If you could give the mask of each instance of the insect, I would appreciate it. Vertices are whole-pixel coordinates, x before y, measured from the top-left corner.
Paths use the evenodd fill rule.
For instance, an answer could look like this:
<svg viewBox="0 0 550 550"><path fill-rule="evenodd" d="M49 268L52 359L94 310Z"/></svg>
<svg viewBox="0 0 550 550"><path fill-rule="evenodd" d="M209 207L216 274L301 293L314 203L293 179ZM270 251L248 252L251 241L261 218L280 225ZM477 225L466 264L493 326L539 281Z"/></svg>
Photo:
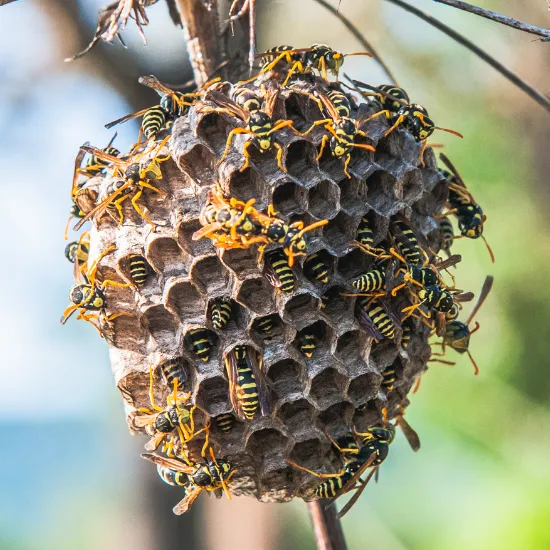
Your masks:
<svg viewBox="0 0 550 550"><path fill-rule="evenodd" d="M399 93L393 93L387 92L381 88L377 88L353 79L353 83L360 88L365 88L374 91L387 98L391 103L391 107L383 110L371 116L369 120L384 115L388 118L392 126L385 132L384 137L386 137L401 125L409 131L417 142L422 142L422 146L420 154L421 161L427 144L427 140L436 129L464 138L462 134L454 130L436 126L430 117L426 108L418 104L408 103L404 100L398 97ZM399 110L395 111L395 102L400 104Z"/></svg>
<svg viewBox="0 0 550 550"><path fill-rule="evenodd" d="M142 255L135 254L131 254L128 259L129 276L132 282L139 288L144 287L147 277L151 272L151 268L149 264L146 260Z"/></svg>
<svg viewBox="0 0 550 550"><path fill-rule="evenodd" d="M155 229L155 225L143 212L137 203L143 193L144 189L149 189L161 195L165 194L149 182L163 178L159 163L167 161L170 157L169 153L166 157L154 157L151 161L140 162L120 159L107 154L97 148L88 146L81 146L82 150L93 154L112 165L114 179L105 188L103 197L97 205L83 218L76 224L75 229L79 229L85 221L113 207L118 211L119 226L123 224L124 218L122 207L122 203L131 197L131 203L137 214ZM159 145L157 151L161 150L168 138L164 139Z"/></svg>
<svg viewBox="0 0 550 550"><path fill-rule="evenodd" d="M295 49L290 46L280 46L272 48L265 53L261 54L263 66L258 76L275 68L281 61L285 61L290 68L283 84L284 87L295 72L304 73L313 69L317 69L326 82L327 80L327 72L330 72L337 77L345 58L350 56L361 55L372 57L372 54L368 52L359 52L344 54L334 50L328 46L321 44L314 44L309 48Z"/></svg>
<svg viewBox="0 0 550 550"><path fill-rule="evenodd" d="M182 356L177 358L170 359L160 364L158 368L165 383L171 386L177 383L179 387L183 387L188 378L188 376Z"/></svg>
<svg viewBox="0 0 550 550"><path fill-rule="evenodd" d="M273 316L267 316L256 321L254 325L257 330L269 337L272 333L275 325Z"/></svg>
<svg viewBox="0 0 550 550"><path fill-rule="evenodd" d="M68 319L78 310L77 320L83 319L91 323L99 332L103 336L101 325L104 322L109 322L120 316L133 316L133 314L125 312L121 312L107 316L105 312L107 306L104 292L105 286L124 287L129 286L125 283L121 283L108 279L104 280L98 287L96 284L96 275L101 259L114 250L115 246L113 245L100 254L85 273L79 273L84 282L79 282L70 289L69 294L70 306L66 308L61 319L61 324L65 324Z"/></svg>
<svg viewBox="0 0 550 550"><path fill-rule="evenodd" d="M385 389L388 393L392 391L397 377L394 366L390 365L384 370L382 374L383 378L381 383L381 387Z"/></svg>
<svg viewBox="0 0 550 550"><path fill-rule="evenodd" d="M283 292L285 294L290 295L296 290L296 278L294 273L290 267L287 257L281 250L275 250L267 254L265 265L265 275L269 282L279 291Z"/></svg>
<svg viewBox="0 0 550 550"><path fill-rule="evenodd" d="M472 195L466 186L462 178L452 163L444 154L440 154L440 158L451 172L441 171L442 175L448 183L449 193L449 203L452 209L445 216L451 213L456 215L460 232L463 237L474 239L482 238L490 255L493 264L495 260L493 252L487 241L483 235L483 230L484 224L487 218L480 206L475 201Z"/></svg>
<svg viewBox="0 0 550 550"><path fill-rule="evenodd" d="M205 427L195 433L195 426L193 417L196 405L188 406L190 394L186 394L184 398L178 397L178 381L173 382L173 394L168 397L166 409L155 404L153 368L149 369L150 380L149 397L152 410L147 408L140 408L136 411L143 414L133 416L133 422L136 427L145 429L146 433L151 436L151 440L145 444L145 449L149 451L155 450L169 433L177 432L182 443L186 443L205 430Z"/></svg>
<svg viewBox="0 0 550 550"><path fill-rule="evenodd" d="M299 135L304 136L311 132L316 126L322 126L330 133L323 136L318 154L316 160L320 159L328 141L333 157L344 159L344 173L348 178L352 178L347 169L349 163L351 159L351 152L354 148L358 148L370 151L376 151L372 145L354 143L357 136L366 137L368 135L359 128L368 117L362 118L355 120L351 117L351 106L348 99L343 92L336 90L330 90L327 95L318 92L317 94L321 101L328 118L315 121L310 128ZM346 113L344 116L340 113Z"/></svg>
<svg viewBox="0 0 550 550"><path fill-rule="evenodd" d="M239 418L250 421L256 417L259 411L263 417L270 413L270 404L268 391L262 371L262 361L255 349L250 346L238 345L228 352L224 359L229 381L230 397L233 408Z"/></svg>
<svg viewBox="0 0 550 550"><path fill-rule="evenodd" d="M328 283L330 279L330 267L319 252L317 252L307 257L303 266L304 273L308 279L324 284Z"/></svg>
<svg viewBox="0 0 550 550"><path fill-rule="evenodd" d="M85 232L80 236L79 240L68 243L65 249L65 256L69 262L74 263L74 275L76 280L87 271L87 265L89 253L89 248L90 244L89 233Z"/></svg>
<svg viewBox="0 0 550 550"><path fill-rule="evenodd" d="M225 434L230 433L233 429L236 422L234 415L231 413L224 413L215 417L214 420L218 430Z"/></svg>
<svg viewBox="0 0 550 550"><path fill-rule="evenodd" d="M412 336L413 325L412 318L408 317L402 324L402 335L401 344L402 348L406 350L409 347Z"/></svg>
<svg viewBox="0 0 550 550"><path fill-rule="evenodd" d="M377 340L381 340L384 338L393 339L395 335L396 320L392 319L393 315L388 314L384 306L368 297L360 297L357 302L357 307L358 319L361 325L371 336Z"/></svg>
<svg viewBox="0 0 550 550"><path fill-rule="evenodd" d="M419 244L416 236L411 228L405 223L399 220L395 220L392 225L392 232L395 242L400 254L397 253L394 248L390 248L390 252L405 264L416 266L421 262L421 254L425 254Z"/></svg>
<svg viewBox="0 0 550 550"><path fill-rule="evenodd" d="M308 358L311 358L317 346L317 338L313 330L306 328L299 333L297 341L299 350Z"/></svg>
<svg viewBox="0 0 550 550"><path fill-rule="evenodd" d="M446 255L451 255L451 248L455 238L453 226L451 222L448 218L445 217L439 220L439 227L441 234L442 239L442 243L441 248L448 254Z"/></svg>
<svg viewBox="0 0 550 550"><path fill-rule="evenodd" d="M446 344L459 353L467 353L474 368L475 375L479 375L479 369L469 350L469 346L470 336L479 329L479 323L475 322L475 328L471 329L469 327L481 307L485 301L492 287L494 278L491 276L487 276L484 283L478 299L465 323L456 320L452 320L446 323L445 332L443 336L442 349L444 355Z"/></svg>
<svg viewBox="0 0 550 550"><path fill-rule="evenodd" d="M294 128L292 120L273 120L272 115L278 95L278 90L273 88L265 92L265 98L262 109L249 112L223 94L214 90L209 94L209 98L218 107L200 107L203 112L224 114L241 119L247 125L243 127L236 127L229 133L224 152L217 163L218 167L227 156L234 136L240 134L245 134L251 137L246 142L242 151L245 162L239 171L243 171L249 166L250 156L249 148L253 146L262 154L270 150L274 147L277 151L276 157L278 167L284 172L288 172L282 163L283 148L274 140L274 133L284 128L289 128L298 133Z"/></svg>
<svg viewBox="0 0 550 550"><path fill-rule="evenodd" d="M157 469L162 480L171 485L183 486L185 490L183 499L174 507L173 511L176 515L180 515L188 511L198 496L205 491L215 491L222 488L229 498L231 498L226 484L237 471L228 461L215 458L214 453L210 447L210 458L203 463L187 464L179 460L160 456L155 454L145 453L141 456L157 465Z"/></svg>
<svg viewBox="0 0 550 550"><path fill-rule="evenodd" d="M351 245L353 246L357 246L370 255L380 258L389 257L384 249L374 247L374 233L372 229L371 224L368 218L364 215L358 227L356 237L356 242Z"/></svg>
<svg viewBox="0 0 550 550"><path fill-rule="evenodd" d="M353 288L363 293L371 293L382 290L385 286L386 270L386 265L381 265L364 273L353 279L350 283Z"/></svg>
<svg viewBox="0 0 550 550"><path fill-rule="evenodd" d="M228 324L231 319L232 309L232 303L230 299L221 298L217 298L212 301L210 312L210 320L214 328L219 330L224 328Z"/></svg>
<svg viewBox="0 0 550 550"><path fill-rule="evenodd" d="M148 87L156 91L161 97L159 104L155 106L127 115L105 125L108 129L134 118L143 117L140 131L150 140L155 141L160 131L169 125L177 118L185 115L193 104L193 99L200 96L202 93L188 93L184 94L171 90L160 83L156 77L152 76L139 77L139 83ZM206 89L214 81L210 81L205 86Z"/></svg>
<svg viewBox="0 0 550 550"><path fill-rule="evenodd" d="M230 96L233 101L249 113L262 110L263 100L258 96L259 90L254 90L244 87L237 86L233 88Z"/></svg>
<svg viewBox="0 0 550 550"><path fill-rule="evenodd" d="M188 346L198 358L205 362L209 360L211 352L215 344L214 334L209 330L205 328L199 328L195 329L192 329L187 332L185 336L185 340Z"/></svg>
<svg viewBox="0 0 550 550"><path fill-rule="evenodd" d="M105 173L108 165L104 160L98 157L94 154L91 154L88 159L84 169L82 171L83 175L89 176L87 175L93 176L97 175L101 173ZM120 151L112 145L117 136L116 132L113 137L110 141L108 145L102 149L103 152L109 155L116 157L120 156Z"/></svg>

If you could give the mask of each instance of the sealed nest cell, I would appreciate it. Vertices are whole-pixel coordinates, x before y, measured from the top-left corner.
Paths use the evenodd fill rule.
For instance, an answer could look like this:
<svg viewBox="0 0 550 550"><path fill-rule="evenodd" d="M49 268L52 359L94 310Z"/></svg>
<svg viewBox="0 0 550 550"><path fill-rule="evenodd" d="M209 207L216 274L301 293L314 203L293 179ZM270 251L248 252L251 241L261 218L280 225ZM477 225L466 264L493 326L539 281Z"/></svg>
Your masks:
<svg viewBox="0 0 550 550"><path fill-rule="evenodd" d="M326 494L317 489L324 481L298 467L325 474L338 473L357 457L357 447L377 439L372 427L392 429L399 424L411 390L424 371L431 352L427 337L433 332L433 317L420 307L404 314L406 308L419 303L423 285L410 283L411 268L436 264L443 239L437 217L448 206L449 182L437 168L434 153L404 124L385 136L392 123L391 114L374 117L388 101L351 96L345 88L310 74L296 76L283 86L283 76L272 70L249 84L215 83L192 98L172 125L169 139L164 120L151 140L125 155L115 152L116 160L88 147L82 151L96 155L78 172L88 177L75 188L76 204L94 223L77 246L89 246L88 261L75 264L80 286L72 297L108 342L114 379L124 399L130 431L149 434L146 457L157 465L164 481L181 486L180 498L199 488L221 490L220 476L230 494L253 496L262 501L287 501L297 496L307 500L336 493L336 479ZM338 156L338 128L347 128L331 109L347 101L351 121L361 121L361 133L342 138L342 143L360 144ZM265 136L280 121L289 121ZM270 139L264 152L261 139Z"/></svg>

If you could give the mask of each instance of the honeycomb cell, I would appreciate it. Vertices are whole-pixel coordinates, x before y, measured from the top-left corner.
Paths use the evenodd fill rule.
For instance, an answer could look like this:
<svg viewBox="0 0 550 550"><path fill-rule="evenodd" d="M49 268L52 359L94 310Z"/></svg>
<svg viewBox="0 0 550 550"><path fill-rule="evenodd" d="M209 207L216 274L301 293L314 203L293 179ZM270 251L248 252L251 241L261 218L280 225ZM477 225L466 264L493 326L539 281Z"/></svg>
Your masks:
<svg viewBox="0 0 550 550"><path fill-rule="evenodd" d="M337 216L330 220L329 223L322 228L324 239L330 244L333 249L338 250L347 249L351 240L352 242L355 237L356 224L355 220L343 212L340 212Z"/></svg>
<svg viewBox="0 0 550 550"><path fill-rule="evenodd" d="M387 172L380 170L373 173L366 181L368 190L366 203L379 214L386 217L393 216L402 209L403 203L396 199L396 194L395 190L397 183L396 178Z"/></svg>
<svg viewBox="0 0 550 550"><path fill-rule="evenodd" d="M320 353L330 353L330 349L331 343L334 337L332 330L323 320L319 320L305 327L297 333L293 344L305 358L307 357L306 353L310 353L312 358L313 357L317 358ZM311 339L307 337L311 335L314 339L315 348L301 350L301 346L311 343Z"/></svg>
<svg viewBox="0 0 550 550"><path fill-rule="evenodd" d="M201 289L201 292L210 294L215 293L220 293L228 288L229 278L229 274L225 267L221 264L220 260L216 254L201 259L194 263L191 269L191 278L196 285Z"/></svg>
<svg viewBox="0 0 550 550"><path fill-rule="evenodd" d="M342 294L350 293L344 288L339 286L333 286L325 292L326 299L324 302L325 307L321 310L327 317L333 327L340 326L345 330L345 327L350 324L354 325L353 318L353 298Z"/></svg>
<svg viewBox="0 0 550 550"><path fill-rule="evenodd" d="M193 182L200 186L209 185L215 177L215 172L214 167L218 157L208 148L201 144L196 144L184 155L177 157L177 163L179 167L184 173L188 175Z"/></svg>
<svg viewBox="0 0 550 550"><path fill-rule="evenodd" d="M314 471L321 472L325 463L324 458L330 448L330 444L326 438L320 441L317 437L296 443L289 457L296 463L300 465L307 465L308 468ZM302 477L306 476L310 478L314 477L297 469L293 470L295 477ZM319 478L314 481L310 480L314 486L320 483Z"/></svg>
<svg viewBox="0 0 550 550"><path fill-rule="evenodd" d="M400 199L406 202L412 202L421 198L424 192L424 188L421 171L418 169L414 169L405 173L402 182L402 190Z"/></svg>
<svg viewBox="0 0 550 550"><path fill-rule="evenodd" d="M363 406L355 410L352 421L353 426L360 432L366 431L369 427L376 426L384 426L384 417L382 410L388 406L385 400L377 399L371 399Z"/></svg>
<svg viewBox="0 0 550 550"><path fill-rule="evenodd" d="M231 130L231 126L225 118L225 117L216 113L208 113L201 118L197 125L196 133L201 142L207 144L209 149L215 153L213 156L213 165L221 157L225 149L228 135Z"/></svg>
<svg viewBox="0 0 550 550"><path fill-rule="evenodd" d="M328 278L330 282L334 275L334 268L335 258L327 249L319 249L314 253L308 255L304 261L303 270L304 274L309 281L317 285L327 284L322 282L323 275L323 271L328 271L328 274L324 276ZM309 249L312 250L314 247L310 245ZM321 267L318 266L322 263Z"/></svg>
<svg viewBox="0 0 550 550"><path fill-rule="evenodd" d="M286 467L284 459L286 449L289 445L289 438L276 429L271 428L254 431L247 440L246 449L247 453L256 461L262 463L266 462L270 463L271 469L276 468L278 469Z"/></svg>
<svg viewBox="0 0 550 550"><path fill-rule="evenodd" d="M145 325L162 350L166 352L176 349L178 345L176 339L178 331L178 325L177 321L171 313L162 305L157 305L147 308L143 313L143 320Z"/></svg>
<svg viewBox="0 0 550 550"><path fill-rule="evenodd" d="M235 198L245 203L254 198L256 201L254 206L257 210L265 212L268 204L268 191L263 180L256 171L247 169L243 172L237 171L232 173L229 178L227 185L223 187L223 192L227 195Z"/></svg>
<svg viewBox="0 0 550 550"><path fill-rule="evenodd" d="M271 314L265 316L257 317L252 324L252 331L261 339L273 338L282 334L282 328L283 322L279 315L275 314Z"/></svg>
<svg viewBox="0 0 550 550"><path fill-rule="evenodd" d="M148 284L152 277L151 276L154 272L152 267L142 254L130 254L120 259L118 263L118 269L127 281L132 281L135 287L139 289Z"/></svg>
<svg viewBox="0 0 550 550"><path fill-rule="evenodd" d="M366 334L362 331L356 330L353 330L342 333L339 337L336 345L335 356L340 359L344 363L350 363L359 362L363 359L365 346L366 346Z"/></svg>
<svg viewBox="0 0 550 550"><path fill-rule="evenodd" d="M286 303L284 307L285 311L284 319L289 318L295 323L297 328L300 329L312 320L312 316L317 306L318 301L317 298L308 293L302 292L300 293L295 293Z"/></svg>
<svg viewBox="0 0 550 550"><path fill-rule="evenodd" d="M303 426L310 426L315 415L315 410L312 404L305 399L301 399L284 403L278 410L277 415L285 425L289 432L294 433L294 432L298 433L305 428Z"/></svg>
<svg viewBox="0 0 550 550"><path fill-rule="evenodd" d="M343 394L348 382L346 378L333 368L327 368L315 377L312 382L310 394L311 398L315 399L318 404L319 408L324 409L343 399Z"/></svg>
<svg viewBox="0 0 550 550"><path fill-rule="evenodd" d="M258 254L255 246L250 248L224 250L221 255L221 260L224 265L233 272L233 274L242 280L259 275L259 269L257 265L257 258Z"/></svg>
<svg viewBox="0 0 550 550"><path fill-rule="evenodd" d="M282 183L276 187L273 193L272 201L275 211L280 213L282 215L288 215L304 209L305 203L305 190L293 182L288 181Z"/></svg>
<svg viewBox="0 0 550 550"><path fill-rule="evenodd" d="M287 358L270 365L267 370L267 377L271 385L278 396L299 396L303 393L305 376L302 366L292 359Z"/></svg>
<svg viewBox="0 0 550 550"><path fill-rule="evenodd" d="M147 334L144 328L136 317L122 316L107 322L112 325L110 329L106 329L108 333L112 332L112 344L114 347L139 353L145 353L146 349L146 342Z"/></svg>
<svg viewBox="0 0 550 550"><path fill-rule="evenodd" d="M299 181L303 187L308 188L314 185L320 180L320 176L316 159L317 153L316 149L314 145L304 140L298 140L291 143L288 148L285 162L288 173Z"/></svg>
<svg viewBox="0 0 550 550"><path fill-rule="evenodd" d="M215 376L201 380L195 399L195 403L211 416L216 416L230 410L229 395L229 388L228 383L222 376Z"/></svg>
<svg viewBox="0 0 550 550"><path fill-rule="evenodd" d="M147 259L153 268L158 272L162 273L165 277L184 276L188 274L188 268L185 256L182 250L174 239L165 237L159 237L150 241L147 248Z"/></svg>
<svg viewBox="0 0 550 550"><path fill-rule="evenodd" d="M205 303L204 299L190 281L175 281L167 286L165 293L166 297L166 307L175 313L181 319L189 323L198 323L204 321Z"/></svg>
<svg viewBox="0 0 550 550"><path fill-rule="evenodd" d="M351 431L353 417L355 410L354 406L350 403L346 401L340 401L322 411L319 415L319 420L327 429L329 433L340 436L349 431ZM344 430L341 429L343 425Z"/></svg>
<svg viewBox="0 0 550 550"><path fill-rule="evenodd" d="M272 309L273 305L273 292L272 288L267 281L262 278L255 278L244 281L239 290L236 300L244 306L248 308L257 314L264 315Z"/></svg>
<svg viewBox="0 0 550 550"><path fill-rule="evenodd" d="M374 373L365 373L352 380L348 389L348 397L356 407L362 406L370 400L376 397L380 387L381 380L381 376Z"/></svg>
<svg viewBox="0 0 550 550"><path fill-rule="evenodd" d="M339 210L339 205L340 191L337 185L327 180L325 180L309 190L308 196L309 210L315 216L320 219L331 219L336 216Z"/></svg>
<svg viewBox="0 0 550 550"><path fill-rule="evenodd" d="M342 211L343 211L350 216L362 216L367 212L368 208L365 203L367 195L367 186L365 180L359 180L356 178L346 178L341 181L338 184L340 191L340 203Z"/></svg>
<svg viewBox="0 0 550 550"><path fill-rule="evenodd" d="M202 227L198 219L191 219L193 220L188 220L181 223L178 229L178 242L182 249L188 254L195 257L213 252L214 248L210 239L204 238L197 240L192 240L192 235Z"/></svg>
<svg viewBox="0 0 550 550"><path fill-rule="evenodd" d="M349 282L350 285L349 292L359 292L351 286L351 280L368 271L374 268L375 259L371 256L359 248L353 248L349 253L338 259L338 270L344 279Z"/></svg>

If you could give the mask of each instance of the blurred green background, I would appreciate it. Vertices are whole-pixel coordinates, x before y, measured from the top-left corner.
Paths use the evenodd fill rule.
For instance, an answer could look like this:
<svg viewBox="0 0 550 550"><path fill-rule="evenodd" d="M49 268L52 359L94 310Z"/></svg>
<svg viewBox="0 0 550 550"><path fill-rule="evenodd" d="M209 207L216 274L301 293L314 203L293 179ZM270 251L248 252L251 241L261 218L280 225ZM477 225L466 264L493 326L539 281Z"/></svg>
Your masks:
<svg viewBox="0 0 550 550"><path fill-rule="evenodd" d="M111 136L102 124L155 102L156 94L137 85L137 76L153 73L167 83L183 83L191 77L182 32L173 26L163 1L149 9L148 46L144 48L132 23L123 35L129 48L102 44L82 60L66 65L62 59L80 50L93 35L97 11L105 0L34 0L0 7L0 154L3 213L0 319L3 352L1 368L0 550L55 549L252 549L315 548L304 504L298 501L287 505L265 505L244 499L214 501L203 496L190 514L176 520L170 512L180 492L162 484L153 470L138 457L142 441L127 435L121 401L112 383L106 347L87 323L58 324L73 274L63 255L63 229L70 204L69 192L73 160L79 145L87 140L101 147ZM478 291L487 272L496 276L494 289L478 318L483 328L472 338L471 349L482 371L476 378L467 357L457 357L456 367L433 364L413 400L406 417L422 438L422 450L414 455L401 435L393 445L377 485L372 484L343 522L349 548L374 550L429 549L550 549L550 382L547 338L550 332L550 288L547 283L550 257L549 115L473 55L421 21L382 0L342 0L341 9L373 42L413 100L427 107L437 124L463 132L465 140L442 134L437 136L489 217L485 232L498 261L492 266L482 241L458 241L453 249L465 257L457 273L459 287ZM337 19L311 0L259 1L258 50L287 43L302 47L323 41L342 51L357 51L360 47ZM420 0L413 2L465 34L542 90L548 90L549 46L519 32L434 3ZM546 1L483 1L484 6L545 27L550 19ZM357 57L346 60L346 72L375 85L385 82L374 61ZM119 127L119 144L129 145L138 131L135 123Z"/></svg>

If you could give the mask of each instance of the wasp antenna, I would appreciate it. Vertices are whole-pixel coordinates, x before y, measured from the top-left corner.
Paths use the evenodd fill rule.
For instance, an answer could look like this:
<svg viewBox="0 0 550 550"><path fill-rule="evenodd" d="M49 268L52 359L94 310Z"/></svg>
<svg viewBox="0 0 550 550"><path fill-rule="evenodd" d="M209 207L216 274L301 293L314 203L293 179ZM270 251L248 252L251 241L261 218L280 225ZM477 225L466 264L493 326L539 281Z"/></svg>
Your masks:
<svg viewBox="0 0 550 550"><path fill-rule="evenodd" d="M477 375L479 374L479 368L472 355L470 351L468 349L467 351L468 355L472 364L474 368L474 375L478 376Z"/></svg>
<svg viewBox="0 0 550 550"><path fill-rule="evenodd" d="M328 224L328 220L323 220L316 222L302 229L298 234L298 238L304 235L305 233L310 231L314 229L325 225Z"/></svg>
<svg viewBox="0 0 550 550"><path fill-rule="evenodd" d="M493 263L495 263L495 257L493 252L492 249L484 236L482 236L482 238L485 244L490 255L491 261Z"/></svg>
<svg viewBox="0 0 550 550"><path fill-rule="evenodd" d="M353 56L364 55L362 56L374 57L372 53L368 52L355 52L351 53L348 53L344 54L344 57Z"/></svg>
<svg viewBox="0 0 550 550"><path fill-rule="evenodd" d="M449 133L450 133L457 136L461 138L464 138L463 134L460 133L460 132L450 129L436 126L436 127L433 128L436 129Z"/></svg>

